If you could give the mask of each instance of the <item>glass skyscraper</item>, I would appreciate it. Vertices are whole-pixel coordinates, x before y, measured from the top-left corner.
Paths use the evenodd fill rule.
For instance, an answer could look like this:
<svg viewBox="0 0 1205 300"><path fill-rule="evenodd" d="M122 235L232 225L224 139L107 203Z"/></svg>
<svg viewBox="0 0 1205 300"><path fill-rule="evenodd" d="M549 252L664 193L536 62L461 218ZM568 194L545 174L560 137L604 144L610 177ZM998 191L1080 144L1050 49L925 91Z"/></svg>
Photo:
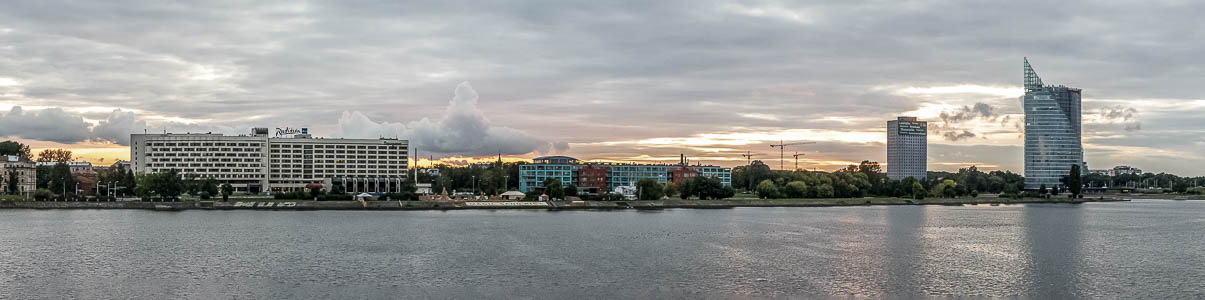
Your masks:
<svg viewBox="0 0 1205 300"><path fill-rule="evenodd" d="M1078 164L1083 169L1083 150L1081 142L1081 89L1062 86L1045 86L1025 57L1024 62L1024 86L1026 91L1023 97L1023 105L1025 116L1025 141L1024 156L1026 189L1037 189L1044 185L1049 188L1061 185L1061 179L1070 173L1071 166Z"/></svg>

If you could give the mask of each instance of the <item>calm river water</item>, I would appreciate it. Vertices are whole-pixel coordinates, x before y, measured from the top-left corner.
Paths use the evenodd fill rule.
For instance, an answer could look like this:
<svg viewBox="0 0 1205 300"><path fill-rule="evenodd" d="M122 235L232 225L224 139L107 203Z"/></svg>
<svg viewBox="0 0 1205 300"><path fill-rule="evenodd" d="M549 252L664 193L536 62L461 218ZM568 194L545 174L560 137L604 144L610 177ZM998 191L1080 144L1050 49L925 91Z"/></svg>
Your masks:
<svg viewBox="0 0 1205 300"><path fill-rule="evenodd" d="M998 206L891 206L823 208L743 208L724 210L602 211L323 211L277 212L260 211L0 210L0 299L56 298L518 298L683 298L784 297L826 295L900 296L945 295L1140 298L1204 298L1205 290L1205 201L1149 201L1122 203Z"/></svg>

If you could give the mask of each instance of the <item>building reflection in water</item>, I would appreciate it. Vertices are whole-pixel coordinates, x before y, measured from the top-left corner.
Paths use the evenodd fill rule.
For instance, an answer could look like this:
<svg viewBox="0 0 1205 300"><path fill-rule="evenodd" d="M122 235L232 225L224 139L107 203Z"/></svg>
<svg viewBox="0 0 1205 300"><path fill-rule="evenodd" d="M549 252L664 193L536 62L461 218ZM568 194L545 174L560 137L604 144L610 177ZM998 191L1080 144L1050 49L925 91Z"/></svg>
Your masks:
<svg viewBox="0 0 1205 300"><path fill-rule="evenodd" d="M1075 298L1082 293L1076 289L1066 288L1081 286L1079 276L1083 264L1081 244L1083 240L1082 225L1083 219L1081 215L1083 209L1081 205L1059 204L1031 204L1025 206L1023 211L1025 239L1024 243L1028 251L1029 263L1026 268L1030 290L1028 294L1054 298Z"/></svg>

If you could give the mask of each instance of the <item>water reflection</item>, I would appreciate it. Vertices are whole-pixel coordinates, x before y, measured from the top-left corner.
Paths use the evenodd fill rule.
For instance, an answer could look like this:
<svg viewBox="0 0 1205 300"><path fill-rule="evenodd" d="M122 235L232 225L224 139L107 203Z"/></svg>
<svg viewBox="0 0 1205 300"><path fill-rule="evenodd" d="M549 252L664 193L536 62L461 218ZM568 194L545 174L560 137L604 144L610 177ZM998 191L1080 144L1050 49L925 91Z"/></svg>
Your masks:
<svg viewBox="0 0 1205 300"><path fill-rule="evenodd" d="M1068 298L1084 295L1077 288L1080 284L1077 274L1081 273L1083 262L1081 250L1082 234L1082 207L1078 205L1056 204L1044 204L1040 205L1026 205L1023 210L1025 243L1030 261L1026 269L1031 294L1055 298Z"/></svg>
<svg viewBox="0 0 1205 300"><path fill-rule="evenodd" d="M882 294L893 294L898 296L901 291L915 291L927 277L923 272L927 269L925 260L927 249L923 232L926 228L926 207L908 206L893 206L887 208L886 218L889 225L886 237L886 244L880 256L886 259L884 266L887 280Z"/></svg>

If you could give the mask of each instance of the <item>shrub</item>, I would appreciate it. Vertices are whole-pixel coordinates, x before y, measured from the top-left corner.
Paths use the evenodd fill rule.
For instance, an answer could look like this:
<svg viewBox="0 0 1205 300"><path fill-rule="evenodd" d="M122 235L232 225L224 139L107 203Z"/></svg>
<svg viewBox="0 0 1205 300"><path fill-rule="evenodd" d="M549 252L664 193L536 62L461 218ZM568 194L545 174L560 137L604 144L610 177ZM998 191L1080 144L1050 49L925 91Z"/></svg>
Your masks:
<svg viewBox="0 0 1205 300"><path fill-rule="evenodd" d="M37 189L33 194L33 198L38 201L45 201L53 197L53 193L47 189Z"/></svg>
<svg viewBox="0 0 1205 300"><path fill-rule="evenodd" d="M807 186L805 182L799 181L792 181L786 185L785 189L785 193L788 198L802 198L806 196L807 190Z"/></svg>
<svg viewBox="0 0 1205 300"><path fill-rule="evenodd" d="M775 199L780 197L778 188L772 180L767 179L759 183L756 189L759 198L766 199Z"/></svg>

